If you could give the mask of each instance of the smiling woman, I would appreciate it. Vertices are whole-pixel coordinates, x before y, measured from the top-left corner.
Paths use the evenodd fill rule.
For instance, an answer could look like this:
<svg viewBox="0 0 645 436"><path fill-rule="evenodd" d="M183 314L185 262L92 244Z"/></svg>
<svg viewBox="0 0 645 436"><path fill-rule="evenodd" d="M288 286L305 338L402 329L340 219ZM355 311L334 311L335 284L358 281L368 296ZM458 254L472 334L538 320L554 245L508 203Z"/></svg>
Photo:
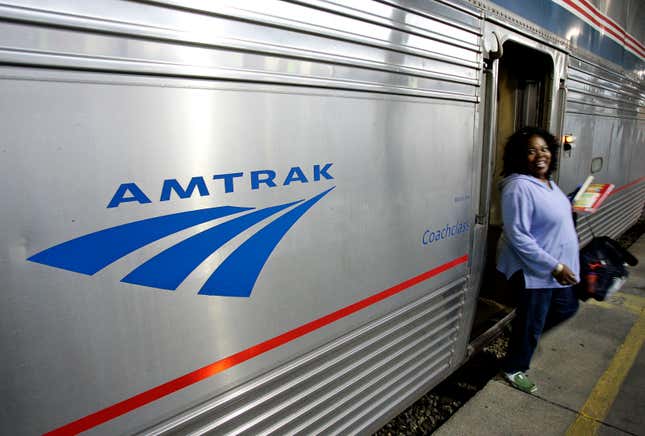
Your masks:
<svg viewBox="0 0 645 436"><path fill-rule="evenodd" d="M535 135L529 138L527 154L528 154L528 168L530 173L537 178L543 181L548 181L547 174L550 168L551 160L552 155L544 139L540 136Z"/></svg>
<svg viewBox="0 0 645 436"><path fill-rule="evenodd" d="M516 132L510 137L504 150L503 160L504 160L502 175L506 177L514 173L527 175L531 175L544 181L548 180L557 167L558 147L558 140L546 130L534 127L524 127Z"/></svg>
<svg viewBox="0 0 645 436"><path fill-rule="evenodd" d="M507 142L504 153L504 165L502 187L502 211L504 226L497 269L506 275L515 294L518 304L508 356L504 366L504 375L514 387L533 394L538 387L523 373L528 370L531 358L542 332L569 318L577 311L578 303L571 286L578 281L579 269L577 236L571 213L571 203L551 178L556 162L557 141L553 135L539 128L525 127L513 134Z"/></svg>

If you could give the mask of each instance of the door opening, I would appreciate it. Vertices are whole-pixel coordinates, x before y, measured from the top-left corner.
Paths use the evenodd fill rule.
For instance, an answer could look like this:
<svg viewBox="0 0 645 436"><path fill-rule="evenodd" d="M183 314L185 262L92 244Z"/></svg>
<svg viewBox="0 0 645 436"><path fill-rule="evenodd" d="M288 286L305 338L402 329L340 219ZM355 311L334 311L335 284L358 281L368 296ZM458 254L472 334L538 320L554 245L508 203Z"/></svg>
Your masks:
<svg viewBox="0 0 645 436"><path fill-rule="evenodd" d="M502 178L501 173L503 166L503 151L507 138L516 130L525 126L534 126L549 129L550 112L553 105L551 99L553 85L554 65L551 57L544 53L508 40L503 46L503 55L499 60L497 95L496 142L492 151L494 158L494 172L487 183L491 183L485 263L475 318L471 335L471 342L514 309L515 303L513 296L506 286L505 278L496 271L496 255L497 244L502 232L502 225L499 184Z"/></svg>

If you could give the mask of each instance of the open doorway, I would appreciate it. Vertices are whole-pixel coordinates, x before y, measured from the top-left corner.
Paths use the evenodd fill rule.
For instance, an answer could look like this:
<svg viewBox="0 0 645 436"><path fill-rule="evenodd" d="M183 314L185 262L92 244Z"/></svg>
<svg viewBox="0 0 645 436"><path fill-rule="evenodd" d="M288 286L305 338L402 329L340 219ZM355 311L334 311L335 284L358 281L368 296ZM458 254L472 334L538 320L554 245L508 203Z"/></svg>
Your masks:
<svg viewBox="0 0 645 436"><path fill-rule="evenodd" d="M499 60L498 76L496 142L493 152L494 160L494 171L491 177L491 203L489 207L488 227L486 246L486 260L476 313L471 336L472 341L510 313L515 306L514 298L507 288L503 276L496 271L496 252L497 244L502 232L502 225L499 184L502 178L501 173L503 165L503 151L507 138L518 129L525 126L536 126L550 130L549 122L553 105L551 100L554 77L554 65L551 57L545 53L511 41L503 43L503 55Z"/></svg>

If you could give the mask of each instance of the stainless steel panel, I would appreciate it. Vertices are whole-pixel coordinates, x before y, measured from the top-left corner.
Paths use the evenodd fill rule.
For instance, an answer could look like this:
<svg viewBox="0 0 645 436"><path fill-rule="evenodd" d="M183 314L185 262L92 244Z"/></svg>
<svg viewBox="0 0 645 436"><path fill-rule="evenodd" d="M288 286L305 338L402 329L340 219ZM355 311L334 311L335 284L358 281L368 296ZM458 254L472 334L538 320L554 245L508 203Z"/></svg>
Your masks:
<svg viewBox="0 0 645 436"><path fill-rule="evenodd" d="M487 59L487 65L484 71L483 103L480 107L481 112L479 125L477 127L477 137L481 139L481 146L477 146L475 151L474 162L480 162L474 169L473 204L476 208L473 212L476 217L471 248L470 269L464 316L464 330L470 332L474 320L477 304L477 299L481 287L485 264L489 222L489 214L494 180L497 122L497 103L499 72L499 60L495 58ZM458 349L464 351L470 340L470 334L460 336ZM487 32L487 37L497 39L497 35L491 32ZM460 355L460 359L464 357Z"/></svg>
<svg viewBox="0 0 645 436"><path fill-rule="evenodd" d="M171 8L159 4L104 1L80 3L59 0L50 4L47 10L39 9L37 1L33 6L36 10L0 5L0 15L18 23L3 25L0 44L5 49L0 55L9 63L44 64L72 68L101 69L147 73L295 83L300 76L304 85L323 86L326 79L337 77L343 78L343 83L335 86L348 87L361 84L361 77L348 77L342 70L364 68L361 74L373 77L372 86L380 80L378 70L387 72L393 77L405 74L423 82L424 78L446 80L450 83L476 85L479 53L477 29L465 33L472 40L467 47L440 42L408 25L404 30L393 30L396 23L390 19L389 26L365 22L359 18L342 17L316 9L290 4L262 2L233 7L219 2L206 11ZM411 12L399 11L400 19L412 21L416 19L429 20ZM274 22L278 16L263 10L269 6L282 14L279 23ZM264 11L255 13L253 20L245 15L251 7ZM300 21L300 12L309 16L313 24ZM349 20L346 27L336 30L338 20ZM430 22L417 24L431 28L438 27Z"/></svg>
<svg viewBox="0 0 645 436"><path fill-rule="evenodd" d="M237 1L228 3L230 6L248 13L274 17L301 25L305 24L301 17L312 12L306 7L314 7L319 10L332 13L316 15L313 21L306 20L307 25L317 25L321 28L333 29L346 35L351 28L351 34L370 34L370 31L361 32L358 28L352 26L357 18L364 23L383 25L417 35L422 35L431 39L467 48L473 51L479 51L479 20L445 4L433 1L417 5L422 7L414 8L412 3L376 2L369 0L334 1L326 0L298 0L290 2L298 4L285 13L283 2L274 2L275 8L269 2ZM161 3L179 4L185 7L188 2L176 0L160 0ZM401 42L405 45L413 45L415 40L401 37ZM205 8L200 2L193 1L190 7ZM242 15L237 11L236 16Z"/></svg>
<svg viewBox="0 0 645 436"><path fill-rule="evenodd" d="M568 79L568 85L571 92L568 99L571 106L567 108L569 112L586 113L629 118L642 117L645 104L645 95L643 87L633 81L623 78L612 72L595 67L580 60L572 60L569 68Z"/></svg>
<svg viewBox="0 0 645 436"><path fill-rule="evenodd" d="M628 178L630 182L643 176L643 168L645 168L645 129L642 121L632 121L632 126L624 135L626 141L625 146L629 151L625 155L629 154L629 157L624 168L627 168Z"/></svg>
<svg viewBox="0 0 645 436"><path fill-rule="evenodd" d="M468 0L382 0L383 3L394 5L403 9L408 10L441 20L449 20L451 24L459 27L470 28L479 28L481 19L483 18L483 14L480 8L471 4Z"/></svg>
<svg viewBox="0 0 645 436"><path fill-rule="evenodd" d="M1 431L24 434L48 431L320 317L468 253L470 237L467 233L433 244L423 244L423 233L461 222L471 225L471 203L463 194L471 191L475 104L291 87L75 72L3 68L0 82L3 141L0 170L9 177L0 199L10 214L3 214L0 229L2 303L0 307L0 339L9 349L0 366L4 379L1 396L15 399L4 411ZM195 295L204 279L241 241L235 240L196 270L174 293L121 283L121 278L142 262L203 227L178 234L124 258L92 277L25 261L43 249L90 232L145 218L218 205L267 206L310 197L334 185L336 189L298 223L273 252L248 300ZM130 432L183 411L188 406L212 397L315 348L465 275L464 264L388 301L333 324L310 335L98 427L98 435ZM173 177L185 184L191 177L270 168L283 175L294 165L310 172L312 164L333 162L333 179L253 191L246 180L228 194L221 185L209 184L210 196L158 202L162 181ZM126 203L111 209L105 208L120 184L134 182L151 197L153 204Z"/></svg>
<svg viewBox="0 0 645 436"><path fill-rule="evenodd" d="M203 4L100 1L81 3L61 0L48 2L4 2L0 7L0 62L10 66L0 70L2 129L6 134L0 170L14 175L0 198L13 213L2 217L0 268L3 292L0 341L11 357L0 364L6 382L0 386L0 395L15 399L3 412L0 429L15 434L41 433L84 416L336 310L469 251L469 234L431 245L422 243L424 234L458 222L470 225L472 206L467 195L472 189L473 132L479 83L479 18L463 5L455 9L443 3L408 4L409 8L372 3L220 2L200 11ZM91 278L25 261L33 253L82 234L144 218L221 204L246 204L258 207L309 197L339 180L350 190L336 189L326 206L312 210L304 227L276 249L248 301L195 295L201 283L257 226L243 233L197 268L177 290L170 293L118 282L125 273L170 246L208 227L204 225L178 233L123 259ZM395 297L309 335L97 427L94 434L130 433L184 411L189 407L233 388L274 368L465 275L465 264ZM294 165L306 169L333 159L334 181L258 191L238 185L234 194L209 184L210 196L158 202L161 183L171 177L185 183L192 177L211 178L212 174L268 168L283 173ZM447 346L454 358L454 345L429 343L425 360L434 367L390 390L406 397L434 382L451 367L431 360ZM154 200L152 205L123 204L113 210L105 206L121 183L136 183ZM324 416L330 407L322 405L308 414L328 426L336 425ZM354 389L365 393L374 388L357 376ZM397 367L420 363L402 354ZM375 418L364 418L350 425L372 425ZM445 167L460 168L445 177ZM408 95L427 99L388 96L383 94ZM377 369L382 380L390 373Z"/></svg>
<svg viewBox="0 0 645 436"><path fill-rule="evenodd" d="M591 173L591 160L598 157L603 158L604 164L602 170L594 175L598 181L612 183L619 187L641 177L644 160L641 150L645 144L641 126L645 118L645 88L639 83L608 69L581 59L571 57L569 63L567 87L571 88L567 100L564 133L572 134L577 137L575 148L572 152L562 152L560 164L560 185L566 192L571 191Z"/></svg>
<svg viewBox="0 0 645 436"><path fill-rule="evenodd" d="M394 26L390 28L361 19L360 12L358 19L335 13L329 13L324 10L310 8L296 4L271 0L262 2L252 1L230 3L233 15L244 17L244 12L252 14L252 19L259 16L261 20L270 24L278 23L299 30L320 32L329 37L340 37L370 45L374 44L387 46L389 48L410 51L417 53L434 53L447 60L446 54L455 61L462 59L474 59L474 53L478 51L476 32L467 32L439 23L429 23L421 17L423 28L419 30L428 36L425 37L409 31L419 27L414 24L414 16L410 16L411 23L407 23L406 13L401 10L393 9L370 2L363 3L368 10L387 9L383 14L389 18L386 22L405 22L408 32L402 33ZM207 4L194 0L183 1L167 0L162 3L177 4L199 11L228 14L217 4ZM353 15L357 15L358 10L340 7ZM321 2L311 2L314 4L333 5L333 3ZM361 0L351 3L360 8ZM437 32L428 32L432 28L437 28ZM306 22L302 20L302 16L307 16Z"/></svg>
<svg viewBox="0 0 645 436"><path fill-rule="evenodd" d="M528 36L532 40L559 50L567 50L570 46L569 42L564 38L537 25L525 17L517 14L497 5L492 1L483 2L479 0L469 0L474 4L483 9L485 12L486 21L491 24L500 26L518 35Z"/></svg>
<svg viewBox="0 0 645 436"><path fill-rule="evenodd" d="M645 203L645 183L642 182L633 187L617 193L609 198L597 212L580 217L577 226L581 246L585 245L592 239L594 235L606 235L612 237L618 237L630 227L638 221L643 211L643 207Z"/></svg>
<svg viewBox="0 0 645 436"><path fill-rule="evenodd" d="M625 86L629 86L633 89L638 89L640 85L638 81L626 74L615 66L610 67L605 63L597 63L595 58L591 57L583 57L574 55L569 56L568 62L568 66L585 74L587 74L606 81L610 83L619 83Z"/></svg>
<svg viewBox="0 0 645 436"><path fill-rule="evenodd" d="M636 119L634 118L640 114L638 112L630 110L625 110L618 108L618 104L603 103L597 99L587 99L587 101L574 101L570 100L567 105L567 113L581 115L598 116L608 118L617 118L623 120ZM581 98L581 94L573 92L570 94L572 98Z"/></svg>
<svg viewBox="0 0 645 436"><path fill-rule="evenodd" d="M639 113L639 102L637 98L620 93L602 89L601 87L588 83L579 82L571 79L569 83L570 87L569 101L574 102L579 104L611 109L625 113L627 116L636 117Z"/></svg>
<svg viewBox="0 0 645 436"><path fill-rule="evenodd" d="M617 95L621 95L636 102L642 97L642 90L639 92L638 84L629 80L622 79L613 73L608 71L598 71L591 72L589 66L577 61L575 66L572 62L569 67L568 76L569 80L574 80L582 85L591 85L592 88L597 88L601 95L608 91L607 96ZM590 89L589 93L595 91L595 89Z"/></svg>
<svg viewBox="0 0 645 436"><path fill-rule="evenodd" d="M347 433L349 428L373 426L382 423L380 417L388 412L394 404L403 402L409 395L403 394L412 387L427 389L455 362L453 356L464 299L463 280L431 293L385 317L370 323L294 361L242 386L235 391L212 400L184 414L143 432L147 434L203 434L210 432L221 434L309 434L322 432L326 434Z"/></svg>
<svg viewBox="0 0 645 436"><path fill-rule="evenodd" d="M643 25L645 21L645 8L642 1L638 0L626 0L626 15L625 30L637 40L642 42L645 41L645 29Z"/></svg>
<svg viewBox="0 0 645 436"><path fill-rule="evenodd" d="M613 183L618 186L628 183L629 174L623 171L611 174L610 169L614 167L611 162L614 157L612 152L618 152L623 145L623 137L624 119L601 116L597 114L577 114L568 111L565 124L565 131L576 136L576 146L569 157L568 152L564 152L560 162L561 167L560 176L560 186L565 192L569 192L584 181L591 172L591 159L602 156L604 163L602 170L593 175L598 182ZM575 105L569 103L568 108L574 109Z"/></svg>
<svg viewBox="0 0 645 436"><path fill-rule="evenodd" d="M12 49L0 52L0 58L8 63L37 63L77 69L81 68L136 73L204 78L215 78L340 88L475 101L475 81L445 81L440 74L428 77L349 66L335 65L313 61L291 61L277 57L248 53L234 53L226 49L209 49L197 47L178 47L174 44L99 35L86 35L80 38L74 31L53 29L44 31L28 26L6 24L0 30L0 36ZM31 51L25 35L44 41L37 52ZM127 56L115 53L122 44L128 44ZM96 48L88 54L87 46Z"/></svg>
<svg viewBox="0 0 645 436"><path fill-rule="evenodd" d="M0 217L0 344L7 357L0 362L0 397L12 399L0 413L0 433L29 434L46 432L346 307L458 257L470 254L483 229L472 230L479 185L483 112L480 106L482 11L464 1L220 1L137 1L5 0L0 5L0 123L0 168L6 179L0 198L5 211ZM471 260L389 298L92 429L94 435L138 432L291 432L337 434L371 431L390 414L453 370L464 354L481 265L477 251ZM263 207L311 197L332 186L336 187L301 219L276 247L248 298L214 297L196 293L215 268L261 225L241 233L199 265L174 292L120 282L126 273L172 245L221 221L182 231L124 257L91 277L26 261L28 257L48 247L97 230L147 218L221 205ZM608 156L605 177L632 181L643 169L642 86L617 73L573 58L569 72L572 89L565 127L583 128L584 150ZM524 23L531 36L515 34L507 23L489 26L503 37L549 53L554 62L554 84L564 77L565 58L560 40ZM639 187L619 193L595 216L599 227L614 233L633 221L644 190ZM309 181L253 189L248 180L249 171L271 169L283 176L296 166L309 175ZM159 201L163 180L174 179L185 185L193 177L205 178L210 195ZM105 207L122 183L135 183L151 197L151 204L124 203L115 208ZM423 236L457 223L468 225L468 232L430 243ZM245 176L231 193L212 175L242 171ZM311 178L312 165L332 163L333 180ZM569 177L578 182L585 160ZM560 113L553 109L549 123L555 127Z"/></svg>
<svg viewBox="0 0 645 436"><path fill-rule="evenodd" d="M599 12L609 17L621 27L626 28L627 15L629 12L629 6L630 0L622 0L618 1L606 0L589 0L589 3L595 7Z"/></svg>
<svg viewBox="0 0 645 436"><path fill-rule="evenodd" d="M274 24L285 25L298 29L307 29L316 28L339 32L339 34L357 36L368 35L376 41L382 33L378 25L385 25L389 27L405 29L409 33L417 33L429 35L433 39L469 48L474 51L478 50L477 36L479 24L475 19L470 27L454 23L444 24L449 18L418 14L410 15L398 7L393 7L389 4L364 0L353 0L349 2L342 2L319 0L305 0L288 2L276 0L258 1L251 0L233 1L224 1L219 4L207 5L194 0L154 0L158 4L176 5L180 7L197 11L205 11ZM457 10L435 3L426 6L425 10L439 12L441 7L457 14ZM418 40L402 38L403 45L413 47ZM303 20L304 15L309 18ZM388 38L382 40L390 42ZM416 48L423 49L423 45Z"/></svg>

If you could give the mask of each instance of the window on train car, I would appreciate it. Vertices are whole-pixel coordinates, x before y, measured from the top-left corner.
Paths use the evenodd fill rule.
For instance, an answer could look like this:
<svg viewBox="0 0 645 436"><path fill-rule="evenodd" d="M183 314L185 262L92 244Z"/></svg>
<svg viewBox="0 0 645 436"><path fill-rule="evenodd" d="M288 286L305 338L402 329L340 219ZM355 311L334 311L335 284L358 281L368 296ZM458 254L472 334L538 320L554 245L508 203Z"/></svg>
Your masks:
<svg viewBox="0 0 645 436"><path fill-rule="evenodd" d="M603 158L601 157L596 157L592 159L591 164L591 173L593 174L598 172L602 169L603 165Z"/></svg>

